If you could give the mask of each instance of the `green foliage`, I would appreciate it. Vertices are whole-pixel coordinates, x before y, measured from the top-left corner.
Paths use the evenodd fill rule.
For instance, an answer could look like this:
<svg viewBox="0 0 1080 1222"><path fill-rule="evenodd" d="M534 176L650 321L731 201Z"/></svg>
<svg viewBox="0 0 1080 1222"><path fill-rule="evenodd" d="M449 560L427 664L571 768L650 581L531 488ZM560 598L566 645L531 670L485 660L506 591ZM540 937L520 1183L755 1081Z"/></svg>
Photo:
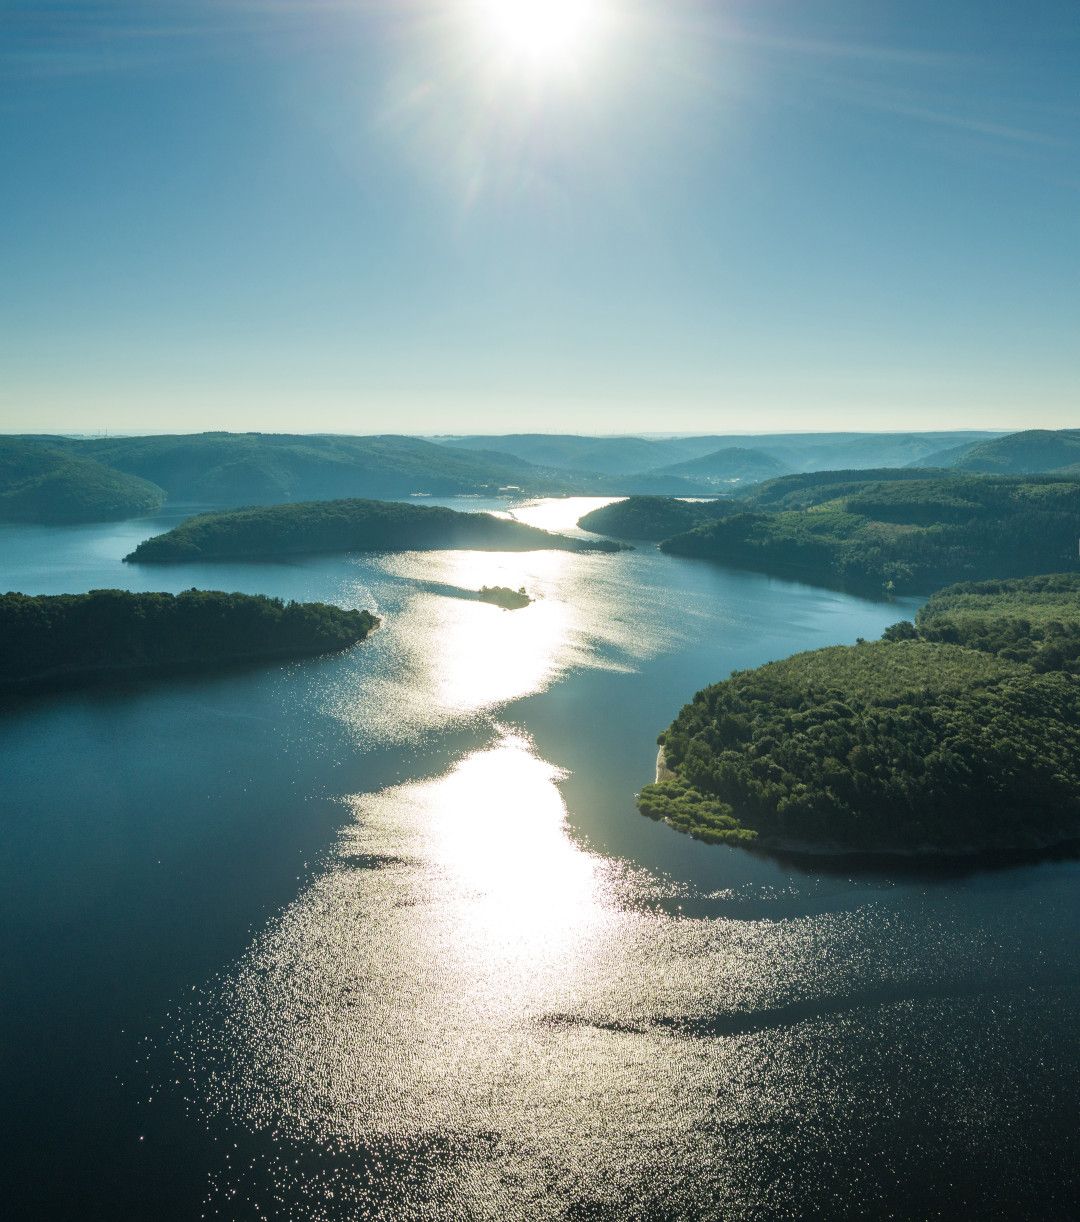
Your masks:
<svg viewBox="0 0 1080 1222"><path fill-rule="evenodd" d="M168 532L144 541L125 560L140 563L165 563L220 558L280 557L290 555L334 552L466 549L516 551L539 550L591 551L620 551L620 545L603 540L587 541L553 534L518 522L482 513L464 513L440 507L365 500L338 500L240 509L192 517Z"/></svg>
<svg viewBox="0 0 1080 1222"><path fill-rule="evenodd" d="M713 501L687 501L667 497L633 496L626 499L594 510L582 517L578 522L579 528L595 533L621 539L659 541L738 511L735 502L721 500Z"/></svg>
<svg viewBox="0 0 1080 1222"><path fill-rule="evenodd" d="M662 549L674 554L716 559L728 563L830 583L882 586L902 592L924 591L957 580L1010 577L1075 567L1080 529L1080 480L1063 477L932 476L914 471L904 480L829 483L818 480L798 487L804 507L768 512L755 508L698 527L662 542ZM767 504L769 485L757 504ZM794 493L789 489L780 500L785 504Z"/></svg>
<svg viewBox="0 0 1080 1222"><path fill-rule="evenodd" d="M366 610L347 610L321 603L287 603L267 597L194 590L179 595L100 590L81 595L29 596L13 592L0 597L0 686L23 687L61 682L85 682L133 671L210 667L239 661L309 655L344 649L365 638L380 621Z"/></svg>
<svg viewBox="0 0 1080 1222"><path fill-rule="evenodd" d="M1038 674L1030 667L955 644L910 639L910 631L894 629L888 641L813 651L734 676L697 694L663 735L666 762L675 778L642 789L640 809L685 831L714 835L718 820L728 817L766 844L851 848L869 852L1022 850L1080 836L1080 682L1067 674Z"/></svg>
<svg viewBox="0 0 1080 1222"><path fill-rule="evenodd" d="M54 524L101 521L153 513L162 503L165 495L162 489L142 479L113 470L92 459L74 456L47 443L21 439L0 439L0 520Z"/></svg>
<svg viewBox="0 0 1080 1222"><path fill-rule="evenodd" d="M1059 670L1080 675L1080 574L1069 573L1014 580L961 584L950 587L933 596L919 612L914 628L923 639L956 643L1014 661L1026 662L1039 673Z"/></svg>
<svg viewBox="0 0 1080 1222"><path fill-rule="evenodd" d="M934 480L950 474L942 470L914 468L879 468L873 469L819 470L783 476L735 493L748 510L775 511L806 508L857 493L875 484Z"/></svg>
<svg viewBox="0 0 1080 1222"><path fill-rule="evenodd" d="M532 601L523 586L516 590L506 587L494 587L482 586L478 594L479 600L495 605L507 610L521 609L529 605Z"/></svg>
<svg viewBox="0 0 1080 1222"><path fill-rule="evenodd" d="M758 837L756 832L740 825L728 804L698 791L677 777L672 779L661 780L644 788L638 802L640 812L653 819L666 822L676 829L708 843L750 843Z"/></svg>

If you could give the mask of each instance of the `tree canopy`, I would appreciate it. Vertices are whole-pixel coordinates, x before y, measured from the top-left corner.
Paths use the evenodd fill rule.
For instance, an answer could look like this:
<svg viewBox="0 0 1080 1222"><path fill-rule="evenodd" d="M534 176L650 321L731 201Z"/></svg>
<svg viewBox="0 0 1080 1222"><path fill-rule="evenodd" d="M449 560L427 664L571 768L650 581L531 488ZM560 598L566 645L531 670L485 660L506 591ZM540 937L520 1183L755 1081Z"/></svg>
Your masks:
<svg viewBox="0 0 1080 1222"><path fill-rule="evenodd" d="M189 519L168 532L144 541L125 560L140 563L162 563L221 558L275 557L326 552L465 549L514 551L549 550L614 552L621 546L606 540L592 541L558 535L512 520L483 513L467 513L439 507L366 500L338 500L258 507L200 515Z"/></svg>
<svg viewBox="0 0 1080 1222"><path fill-rule="evenodd" d="M79 595L31 596L13 592L0 596L0 687L23 688L61 683L84 683L133 672L212 667L242 661L311 655L344 649L364 639L380 621L366 610L348 610L321 603L284 602L274 598L194 589L178 595L101 590Z"/></svg>
<svg viewBox="0 0 1080 1222"><path fill-rule="evenodd" d="M740 506L735 502L728 500L693 501L660 496L633 496L586 513L578 522L579 528L595 533L621 539L657 542L739 511Z"/></svg>
<svg viewBox="0 0 1080 1222"><path fill-rule="evenodd" d="M824 850L842 847L869 852L949 852L1025 851L1080 837L1080 679L1074 677L1076 650L1046 657L1046 643L1060 639L1054 624L1075 625L1080 618L1080 578L1070 576L956 587L931 600L918 624L898 624L879 642L817 650L737 674L698 693L661 737L669 778L642 789L639 809L701 839Z"/></svg>
<svg viewBox="0 0 1080 1222"><path fill-rule="evenodd" d="M110 468L90 458L73 455L50 445L14 438L0 439L0 521L58 524L104 521L148 514L159 508L165 498L164 490L148 481Z"/></svg>
<svg viewBox="0 0 1080 1222"><path fill-rule="evenodd" d="M1077 544L1080 534L1080 480L1065 477L925 476L920 478L791 482L778 504L791 505L791 496L799 497L799 507L773 509L769 485L749 501L747 511L712 521L661 542L661 549L672 554L699 557L829 584L884 587L901 592L926 592L948 582L1020 576L1078 567Z"/></svg>

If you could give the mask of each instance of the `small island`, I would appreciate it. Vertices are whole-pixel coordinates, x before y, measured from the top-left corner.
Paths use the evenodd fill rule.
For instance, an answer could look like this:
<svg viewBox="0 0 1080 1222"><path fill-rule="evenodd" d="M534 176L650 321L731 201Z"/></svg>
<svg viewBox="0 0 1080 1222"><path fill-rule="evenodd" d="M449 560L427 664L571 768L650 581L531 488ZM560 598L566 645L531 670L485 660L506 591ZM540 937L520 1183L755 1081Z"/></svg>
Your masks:
<svg viewBox="0 0 1080 1222"><path fill-rule="evenodd" d="M795 852L967 856L1026 853L1080 841L1080 680L1075 675L1080 657L1080 576L1068 575L952 587L933 598L916 620L889 628L883 640L812 651L733 676L698 693L662 735L656 782L641 789L640 811L705 841L734 843Z"/></svg>
<svg viewBox="0 0 1080 1222"><path fill-rule="evenodd" d="M624 545L606 539L591 540L562 536L506 518L407 503L356 499L272 505L193 516L168 532L143 541L124 561L132 563L177 563L221 559L271 559L321 553L424 550L447 550L613 552L624 550Z"/></svg>
<svg viewBox="0 0 1080 1222"><path fill-rule="evenodd" d="M322 603L287 603L275 598L195 589L179 594L99 590L80 595L31 596L13 592L0 596L0 690L23 692L54 687L85 684L161 672L213 669L233 664L296 658L344 650L365 639L380 621L367 610L349 610Z"/></svg>
<svg viewBox="0 0 1080 1222"><path fill-rule="evenodd" d="M529 605L533 601L529 596L523 586L516 590L506 587L494 586L496 587L483 586L478 593L479 600L509 610L521 609Z"/></svg>

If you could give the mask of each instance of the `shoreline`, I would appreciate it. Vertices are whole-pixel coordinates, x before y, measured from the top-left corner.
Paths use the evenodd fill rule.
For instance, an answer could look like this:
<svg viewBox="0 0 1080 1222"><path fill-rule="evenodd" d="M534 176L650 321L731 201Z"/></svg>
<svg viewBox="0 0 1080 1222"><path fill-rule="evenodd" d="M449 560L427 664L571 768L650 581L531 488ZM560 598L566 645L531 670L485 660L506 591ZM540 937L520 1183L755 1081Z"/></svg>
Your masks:
<svg viewBox="0 0 1080 1222"><path fill-rule="evenodd" d="M1020 846L1008 847L980 847L972 845L950 848L927 845L915 847L858 847L835 842L817 842L781 837L764 838L755 828L745 827L746 831L753 833L753 839L716 842L674 826L667 818L661 821L673 831L712 846L717 843L751 852L801 860L864 862L867 866L894 865L916 866L925 863L979 865L1018 865L1033 864L1053 856L1068 857L1080 856L1080 834L1066 837L1054 837ZM677 779L677 775L667 764L663 745L657 751L654 783Z"/></svg>

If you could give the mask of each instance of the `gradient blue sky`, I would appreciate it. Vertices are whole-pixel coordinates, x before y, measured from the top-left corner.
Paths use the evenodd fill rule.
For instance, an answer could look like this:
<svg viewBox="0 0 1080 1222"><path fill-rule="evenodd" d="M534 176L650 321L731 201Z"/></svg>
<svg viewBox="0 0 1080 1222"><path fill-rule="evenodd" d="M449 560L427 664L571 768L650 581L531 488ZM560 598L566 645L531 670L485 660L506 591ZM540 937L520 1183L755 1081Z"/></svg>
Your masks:
<svg viewBox="0 0 1080 1222"><path fill-rule="evenodd" d="M1075 0L608 0L606 25L578 66L529 76L480 41L471 0L438 3L245 0L52 3L48 0L0 1L0 431L185 431L206 428L363 432L570 430L592 432L1080 426L1080 7Z"/></svg>

